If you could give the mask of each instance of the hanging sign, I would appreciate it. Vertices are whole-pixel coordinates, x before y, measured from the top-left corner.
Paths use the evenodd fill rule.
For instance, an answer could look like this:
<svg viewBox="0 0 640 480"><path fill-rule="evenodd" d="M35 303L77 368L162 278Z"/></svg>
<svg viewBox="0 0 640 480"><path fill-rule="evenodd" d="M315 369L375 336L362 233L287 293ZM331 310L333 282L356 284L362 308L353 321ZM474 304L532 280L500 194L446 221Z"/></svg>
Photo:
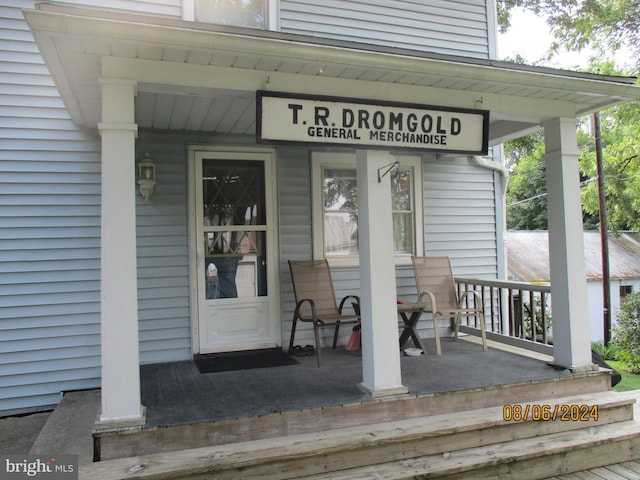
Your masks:
<svg viewBox="0 0 640 480"><path fill-rule="evenodd" d="M281 92L257 91L257 142L265 144L328 144L388 150L397 149L416 149L432 151L487 155L488 151L488 134L489 112L482 110L459 109L390 102L382 102L344 98L289 94Z"/></svg>

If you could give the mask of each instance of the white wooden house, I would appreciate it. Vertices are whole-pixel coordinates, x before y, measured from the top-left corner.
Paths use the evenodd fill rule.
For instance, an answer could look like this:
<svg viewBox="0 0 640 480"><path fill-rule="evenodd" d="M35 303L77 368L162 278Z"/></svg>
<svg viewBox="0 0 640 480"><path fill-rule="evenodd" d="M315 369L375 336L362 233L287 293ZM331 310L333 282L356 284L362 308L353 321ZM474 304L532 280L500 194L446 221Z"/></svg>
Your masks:
<svg viewBox="0 0 640 480"><path fill-rule="evenodd" d="M608 234L611 325L615 328L616 315L625 296L631 293L640 291L640 246L637 233L622 232L618 235ZM506 239L509 277L515 280L540 284L549 284L548 231L507 231ZM587 294L590 338L592 342L604 340L604 317L602 248L600 232L595 231L584 231L585 268L587 281Z"/></svg>
<svg viewBox="0 0 640 480"><path fill-rule="evenodd" d="M17 0L0 6L0 122L0 365L0 413L27 411L56 404L62 391L102 387L101 421L115 423L142 419L138 365L191 359L194 354L287 345L294 304L286 260L329 257L339 294L360 293L363 313L363 386L374 395L403 392L394 325L384 320L395 315L395 297L414 293L408 261L410 254L450 255L456 273L491 279L505 278L503 192L505 183L498 145L541 127L545 132L549 189L551 275L554 304L554 362L577 371L591 367L589 338L582 325L587 307L583 251L570 246L582 243L575 118L640 96L635 80L496 62L495 7L491 0L357 1L264 0L247 15L209 10L203 0L111 0L48 2ZM377 144L351 144L346 129L339 144L327 143L334 135L329 124L308 141L256 137L258 91L294 100L296 105L357 105L369 113L374 128L389 134L390 116L374 116L386 108L425 112L420 127L429 136L441 126L443 139L408 148L391 135ZM323 200L323 183L356 178L359 189L359 249L351 234L323 231L341 223L353 233L353 209ZM378 171L398 160L408 191L404 209L391 211L390 183L376 181ZM477 116L482 123L473 131L455 124L425 125L439 113ZM222 198L216 183L242 182L237 199ZM442 145L458 135L473 147ZM392 235L393 219L401 218L405 233ZM139 163L148 157L154 164L149 170ZM219 283L208 282L217 268ZM155 180L152 194L143 189Z"/></svg>

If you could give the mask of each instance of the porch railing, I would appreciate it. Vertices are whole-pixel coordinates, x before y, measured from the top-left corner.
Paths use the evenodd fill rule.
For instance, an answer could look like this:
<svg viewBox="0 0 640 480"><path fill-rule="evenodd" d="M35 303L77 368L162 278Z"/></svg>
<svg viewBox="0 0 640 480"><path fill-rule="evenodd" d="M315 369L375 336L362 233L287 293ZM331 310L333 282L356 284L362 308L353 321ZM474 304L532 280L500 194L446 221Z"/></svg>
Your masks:
<svg viewBox="0 0 640 480"><path fill-rule="evenodd" d="M456 277L455 280L460 294L470 290L476 291L482 300L485 309L487 337L493 340L551 355L553 342L551 310L551 290L549 285L541 285L522 282L478 279L462 277ZM460 331L475 335L480 335L479 318L475 317L462 318L462 325Z"/></svg>

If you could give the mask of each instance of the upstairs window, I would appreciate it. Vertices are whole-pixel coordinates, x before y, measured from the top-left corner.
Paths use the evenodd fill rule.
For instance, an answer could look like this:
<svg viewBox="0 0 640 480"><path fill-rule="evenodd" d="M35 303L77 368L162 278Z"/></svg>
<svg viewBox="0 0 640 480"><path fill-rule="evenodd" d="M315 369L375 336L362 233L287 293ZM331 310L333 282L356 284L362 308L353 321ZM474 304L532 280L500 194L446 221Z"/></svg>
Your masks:
<svg viewBox="0 0 640 480"><path fill-rule="evenodd" d="M313 217L314 257L318 259L327 258L333 265L358 265L359 254L358 243L358 214L355 154L314 152L312 182L314 213ZM398 264L409 263L411 254L421 255L423 250L420 238L422 230L422 205L420 191L421 166L420 156L396 156L401 165L398 174L387 176L391 184L392 220L394 244L394 253Z"/></svg>
<svg viewBox="0 0 640 480"><path fill-rule="evenodd" d="M257 28L262 29L266 29L266 6L267 0L195 0L195 6L194 16L196 21L206 23L210 23L233 26Z"/></svg>

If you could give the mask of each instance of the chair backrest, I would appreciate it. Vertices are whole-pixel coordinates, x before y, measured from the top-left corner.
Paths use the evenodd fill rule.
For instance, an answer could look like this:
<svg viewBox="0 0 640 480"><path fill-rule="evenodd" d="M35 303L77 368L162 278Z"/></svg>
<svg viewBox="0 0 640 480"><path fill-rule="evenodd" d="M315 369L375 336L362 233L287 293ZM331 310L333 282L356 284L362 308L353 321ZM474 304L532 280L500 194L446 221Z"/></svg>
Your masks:
<svg viewBox="0 0 640 480"><path fill-rule="evenodd" d="M449 257L445 256L415 257L415 255L412 260L418 295L427 291L433 293L436 299L438 310L442 311L458 308L457 293Z"/></svg>
<svg viewBox="0 0 640 480"><path fill-rule="evenodd" d="M330 271L328 263L326 259L322 260L300 261L288 261L293 283L294 294L297 303L304 299L312 299L315 303L317 315L328 314L337 314L338 310ZM309 304L305 302L302 307L300 313L301 317L311 317L311 309Z"/></svg>

